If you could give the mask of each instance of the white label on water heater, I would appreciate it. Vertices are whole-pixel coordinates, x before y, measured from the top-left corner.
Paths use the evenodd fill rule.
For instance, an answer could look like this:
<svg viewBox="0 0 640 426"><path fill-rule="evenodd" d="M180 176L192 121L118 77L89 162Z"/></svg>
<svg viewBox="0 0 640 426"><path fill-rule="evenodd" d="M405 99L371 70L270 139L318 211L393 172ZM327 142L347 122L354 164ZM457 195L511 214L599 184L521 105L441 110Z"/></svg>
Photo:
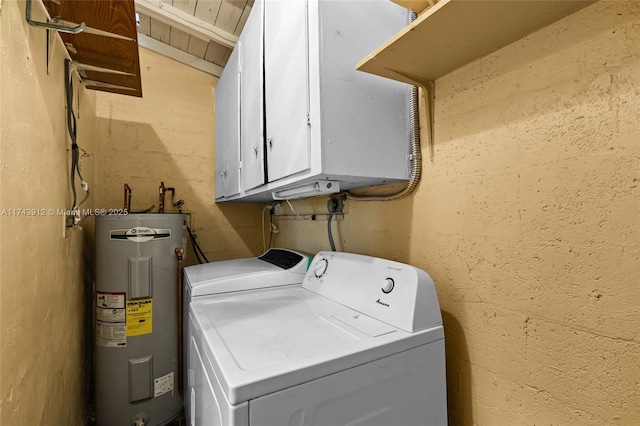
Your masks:
<svg viewBox="0 0 640 426"><path fill-rule="evenodd" d="M125 313L125 309L107 308L99 308L99 306L96 310L96 318L98 321L109 322L113 322L124 323L126 318Z"/></svg>
<svg viewBox="0 0 640 426"><path fill-rule="evenodd" d="M144 242L161 239L170 239L172 235L171 229L160 229L144 227L136 227L128 229L114 229L109 231L109 236L110 240L130 241L137 242Z"/></svg>
<svg viewBox="0 0 640 426"><path fill-rule="evenodd" d="M109 347L126 347L126 328L124 324L114 323L107 323L96 321L96 343L98 346Z"/></svg>
<svg viewBox="0 0 640 426"><path fill-rule="evenodd" d="M97 292L96 295L96 345L104 347L126 347L125 300L125 293Z"/></svg>
<svg viewBox="0 0 640 426"><path fill-rule="evenodd" d="M169 392L173 391L174 387L174 373L172 372L166 375L155 379L154 382L154 397L157 397Z"/></svg>

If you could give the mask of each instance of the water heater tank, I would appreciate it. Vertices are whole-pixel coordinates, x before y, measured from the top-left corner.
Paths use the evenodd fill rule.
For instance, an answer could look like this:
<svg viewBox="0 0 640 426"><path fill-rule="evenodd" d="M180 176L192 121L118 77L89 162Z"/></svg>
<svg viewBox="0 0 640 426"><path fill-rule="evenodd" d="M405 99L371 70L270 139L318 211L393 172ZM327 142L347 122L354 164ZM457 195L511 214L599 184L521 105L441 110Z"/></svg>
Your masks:
<svg viewBox="0 0 640 426"><path fill-rule="evenodd" d="M181 370L179 365L178 276L178 256L175 249L185 248L186 242L184 237L185 217L181 214L132 214L119 216L100 216L96 218L95 349L96 426L134 426L165 425L179 415L182 408L182 400L178 381Z"/></svg>

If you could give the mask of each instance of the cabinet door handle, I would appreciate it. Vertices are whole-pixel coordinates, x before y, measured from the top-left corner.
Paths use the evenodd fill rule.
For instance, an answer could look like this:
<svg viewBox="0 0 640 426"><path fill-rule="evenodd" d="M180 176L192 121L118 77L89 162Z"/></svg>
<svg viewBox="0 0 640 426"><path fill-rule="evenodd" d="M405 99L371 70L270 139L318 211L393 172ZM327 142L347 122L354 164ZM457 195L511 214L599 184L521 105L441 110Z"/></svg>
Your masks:
<svg viewBox="0 0 640 426"><path fill-rule="evenodd" d="M258 149L254 144L253 148L253 152L255 157L257 158L258 156Z"/></svg>
<svg viewBox="0 0 640 426"><path fill-rule="evenodd" d="M272 138L268 138L268 143L270 151L273 147L273 140Z"/></svg>

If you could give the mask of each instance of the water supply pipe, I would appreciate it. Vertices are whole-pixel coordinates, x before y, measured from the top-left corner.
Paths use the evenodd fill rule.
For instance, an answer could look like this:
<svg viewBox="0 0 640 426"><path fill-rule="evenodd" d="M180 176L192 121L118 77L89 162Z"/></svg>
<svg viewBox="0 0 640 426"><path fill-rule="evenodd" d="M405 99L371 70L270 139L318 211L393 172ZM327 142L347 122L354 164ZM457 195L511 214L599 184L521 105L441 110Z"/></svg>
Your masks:
<svg viewBox="0 0 640 426"><path fill-rule="evenodd" d="M131 196L132 192L130 187L126 182L124 185L124 209L122 209L126 212L130 212L131 206Z"/></svg>
<svg viewBox="0 0 640 426"><path fill-rule="evenodd" d="M165 182L161 182L159 188L159 213L164 213L165 193L166 189L164 183Z"/></svg>

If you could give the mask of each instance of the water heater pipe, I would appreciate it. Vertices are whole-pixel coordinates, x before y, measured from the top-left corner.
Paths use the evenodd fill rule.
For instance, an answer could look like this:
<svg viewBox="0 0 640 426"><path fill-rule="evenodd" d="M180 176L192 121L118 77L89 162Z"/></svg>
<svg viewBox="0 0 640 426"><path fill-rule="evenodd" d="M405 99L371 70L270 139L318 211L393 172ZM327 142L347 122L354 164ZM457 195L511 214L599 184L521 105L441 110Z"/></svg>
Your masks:
<svg viewBox="0 0 640 426"><path fill-rule="evenodd" d="M126 182L124 185L124 210L128 212L129 214L134 213L148 213L152 211L155 207L155 205L151 205L148 209L139 211L132 211L131 208L131 203L132 191L130 187Z"/></svg>
<svg viewBox="0 0 640 426"><path fill-rule="evenodd" d="M131 208L131 196L132 192L131 189L127 183L125 183L124 186L124 211L126 212L130 212Z"/></svg>
<svg viewBox="0 0 640 426"><path fill-rule="evenodd" d="M178 386L179 392L182 392L183 382L183 315L183 299L182 295L183 277L183 261L184 249L181 247L174 249L177 256L178 266L178 280L177 278L178 286L178 293L177 297L178 309L177 319L178 327L178 369L177 373L178 381Z"/></svg>
<svg viewBox="0 0 640 426"><path fill-rule="evenodd" d="M164 213L165 207L165 202L166 192L171 192L172 196L171 198L173 204L173 199L175 195L175 188L172 187L166 188L164 182L161 182L159 188L159 213Z"/></svg>
<svg viewBox="0 0 640 426"><path fill-rule="evenodd" d="M161 182L159 188L159 213L164 213L165 193L166 189L164 183L165 182Z"/></svg>

